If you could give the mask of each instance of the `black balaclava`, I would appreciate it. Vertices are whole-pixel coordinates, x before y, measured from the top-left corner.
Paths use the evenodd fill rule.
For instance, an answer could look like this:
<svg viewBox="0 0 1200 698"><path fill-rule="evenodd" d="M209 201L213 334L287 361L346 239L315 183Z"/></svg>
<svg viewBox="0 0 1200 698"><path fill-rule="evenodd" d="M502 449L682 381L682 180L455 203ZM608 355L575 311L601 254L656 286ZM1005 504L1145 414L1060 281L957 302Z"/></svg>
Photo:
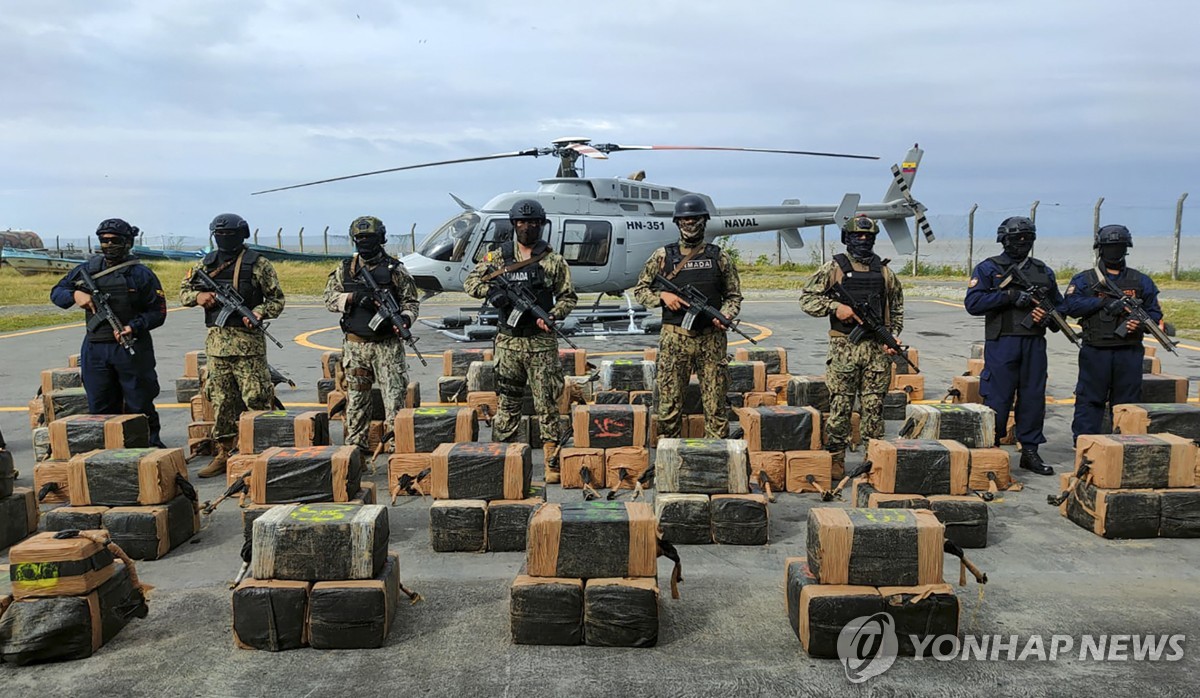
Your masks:
<svg viewBox="0 0 1200 698"><path fill-rule="evenodd" d="M244 238L239 232L218 232L213 235L214 242L221 256L228 257L238 252L243 245Z"/></svg>
<svg viewBox="0 0 1200 698"><path fill-rule="evenodd" d="M851 234L850 238L846 244L847 253L856 260L860 261L864 261L868 260L872 257L876 236L874 235Z"/></svg>
<svg viewBox="0 0 1200 698"><path fill-rule="evenodd" d="M693 248L698 246L703 243L705 234L707 219L700 217L695 222L689 223L685 223L679 219L676 220L680 233L680 239L682 246Z"/></svg>
<svg viewBox="0 0 1200 698"><path fill-rule="evenodd" d="M528 226L523 229L517 229L514 223L514 229L516 229L516 238L519 243L526 247L533 247L541 238L545 223L543 220L540 224Z"/></svg>
<svg viewBox="0 0 1200 698"><path fill-rule="evenodd" d="M1121 270L1125 268L1125 260L1128 248L1124 243L1119 243L1115 244L1103 244L1099 246L1100 257L1106 268Z"/></svg>
<svg viewBox="0 0 1200 698"><path fill-rule="evenodd" d="M368 264L372 264L378 261L384 255L384 248L380 235L370 234L355 237L354 242L356 250L362 260Z"/></svg>
<svg viewBox="0 0 1200 698"><path fill-rule="evenodd" d="M1031 253L1033 246L1033 240L1024 235L1011 235L1006 237L1003 243L1003 248L1006 255L1014 261L1022 261Z"/></svg>
<svg viewBox="0 0 1200 698"><path fill-rule="evenodd" d="M100 239L100 250L106 262L110 264L116 264L124 261L127 257L132 246L132 239L114 235L105 236Z"/></svg>

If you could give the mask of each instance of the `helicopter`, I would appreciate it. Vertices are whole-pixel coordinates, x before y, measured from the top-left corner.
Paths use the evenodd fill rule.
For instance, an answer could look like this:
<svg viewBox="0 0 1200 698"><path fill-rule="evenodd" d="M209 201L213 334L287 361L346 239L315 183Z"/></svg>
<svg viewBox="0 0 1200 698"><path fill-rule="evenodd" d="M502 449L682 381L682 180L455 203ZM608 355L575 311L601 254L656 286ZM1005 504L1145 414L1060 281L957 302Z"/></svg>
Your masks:
<svg viewBox="0 0 1200 698"><path fill-rule="evenodd" d="M563 326L564 332L597 335L655 332L656 324L644 322L649 311L632 301L628 292L636 283L640 271L655 249L675 241L679 234L672 220L675 202L690 190L647 182L643 170L626 177L586 177L586 159L606 160L609 154L623 151L688 150L767 153L878 160L876 156L824 152L742 147L593 144L587 137L568 137L552 140L549 147L403 166L264 190L254 195L412 169L516 157L557 157L558 167L554 177L540 180L537 191L499 194L479 208L449 194L462 210L431 233L403 262L426 298L447 291L462 291L466 277L488 252L513 235L507 212L518 199L536 199L546 209L548 224L542 235L570 266L576 291L599 294L594 305L580 308ZM780 205L717 207L707 195L701 194L712 213L705 236L707 243L724 236L779 231L784 244L793 250L804 246L800 228L840 224L858 214L880 220L899 254L912 254L915 246L906 219L912 216L928 241L935 239L923 205L912 196L911 189L923 152L915 143L899 165L892 165L892 181L881 203L860 204L860 194L846 194L838 205L801 205L798 200L786 200ZM461 315L444 318L438 323L421 321L461 342L488 339L494 334L495 313L482 306L476 316ZM626 305L601 305L602 297L623 295Z"/></svg>

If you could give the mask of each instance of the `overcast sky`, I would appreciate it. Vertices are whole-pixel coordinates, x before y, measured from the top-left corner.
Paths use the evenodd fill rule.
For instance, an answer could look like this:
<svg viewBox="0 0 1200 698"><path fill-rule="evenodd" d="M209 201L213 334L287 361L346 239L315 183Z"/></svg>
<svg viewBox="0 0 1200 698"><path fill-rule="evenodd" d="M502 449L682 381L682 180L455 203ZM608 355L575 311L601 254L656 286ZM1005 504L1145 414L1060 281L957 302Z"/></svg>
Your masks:
<svg viewBox="0 0 1200 698"><path fill-rule="evenodd" d="M0 76L4 97L0 115L0 227L32 229L52 238L86 236L105 217L121 216L150 233L204 236L213 214L241 212L253 227L343 231L355 215L378 214L393 231L427 231L459 210L447 192L480 206L498 192L532 188L555 171L550 159L507 160L395 174L254 197L250 191L366 170L529 148L569 134L615 143L734 145L879 154L877 162L753 154L621 153L588 167L591 176L621 176L645 168L651 181L707 192L721 205L775 204L786 198L833 204L848 190L877 201L889 184L888 168L915 141L927 151L914 192L935 214L960 214L976 201L987 212L1022 208L1035 199L1089 215L1099 194L1115 212L1158 208L1171 215L1175 198L1197 184L1200 149L1195 123L1200 107L1200 48L1194 40L1200 6L1185 0L1135 3L1092 0L969 2L959 0L563 2L258 0L43 0L6 3L0 18Z"/></svg>

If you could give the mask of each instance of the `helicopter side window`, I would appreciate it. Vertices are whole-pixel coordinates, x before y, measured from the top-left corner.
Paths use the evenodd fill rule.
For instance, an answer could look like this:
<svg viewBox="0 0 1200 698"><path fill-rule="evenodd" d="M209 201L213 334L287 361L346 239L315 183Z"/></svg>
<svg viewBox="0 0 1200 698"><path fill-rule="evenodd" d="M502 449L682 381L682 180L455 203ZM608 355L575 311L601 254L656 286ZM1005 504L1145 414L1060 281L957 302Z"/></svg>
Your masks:
<svg viewBox="0 0 1200 698"><path fill-rule="evenodd" d="M482 261L488 252L498 247L502 243L512 239L513 231L511 222L506 218L497 218L489 221L482 239L475 251L473 259L476 264ZM543 240L550 236L551 223L547 223L543 231Z"/></svg>
<svg viewBox="0 0 1200 698"><path fill-rule="evenodd" d="M479 220L479 216L472 212L467 212L457 216L444 224L423 242L417 252L423 256L439 261L460 262L464 256L472 233Z"/></svg>
<svg viewBox="0 0 1200 698"><path fill-rule="evenodd" d="M561 253L567 263L573 266L601 266L608 263L612 231L609 221L595 220L566 220L563 225L563 237Z"/></svg>

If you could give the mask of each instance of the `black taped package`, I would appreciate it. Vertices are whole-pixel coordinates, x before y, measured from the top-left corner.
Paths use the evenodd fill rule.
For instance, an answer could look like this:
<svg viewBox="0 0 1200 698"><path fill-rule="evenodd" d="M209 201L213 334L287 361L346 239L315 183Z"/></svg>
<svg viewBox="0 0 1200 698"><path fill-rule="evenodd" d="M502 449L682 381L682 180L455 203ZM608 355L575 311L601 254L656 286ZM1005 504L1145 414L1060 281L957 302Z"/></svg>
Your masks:
<svg viewBox="0 0 1200 698"><path fill-rule="evenodd" d="M1200 489L1190 488L1188 489L1174 489L1162 490L1160 495L1161 513L1159 536L1167 538L1200 538Z"/></svg>
<svg viewBox="0 0 1200 698"><path fill-rule="evenodd" d="M280 651L305 647L308 643L308 630L307 626L308 600L311 585L308 581L246 579L234 590L232 600L233 630L235 643L238 648L271 651Z"/></svg>
<svg viewBox="0 0 1200 698"><path fill-rule="evenodd" d="M958 496L937 495L928 497L929 506L936 516L945 526L945 537L965 548L983 548L987 546L988 521L988 504L976 496Z"/></svg>
<svg viewBox="0 0 1200 698"><path fill-rule="evenodd" d="M958 636L960 604L952 588L946 583L911 587L879 587L879 593L883 599L884 609L894 621L899 656L916 656L918 643L914 643L914 637L922 644L924 657L933 653L933 643L925 640L942 636Z"/></svg>
<svg viewBox="0 0 1200 698"><path fill-rule="evenodd" d="M595 394L594 403L602 405L613 405L630 404L630 392L625 390L598 390Z"/></svg>
<svg viewBox="0 0 1200 698"><path fill-rule="evenodd" d="M309 597L309 643L315 649L371 649L383 646L391 629L398 603L400 581L398 555L390 552L381 571L374 579L367 581L327 581L314 584Z"/></svg>
<svg viewBox="0 0 1200 698"><path fill-rule="evenodd" d="M704 494L658 493L654 499L655 514L664 540L673 544L706 544L712 542L709 496Z"/></svg>
<svg viewBox="0 0 1200 698"><path fill-rule="evenodd" d="M134 587L127 567L121 563L110 579L86 596L74 596L34 598L14 602L0 619L0 657L3 661L19 665L42 662L83 659L89 657L104 644L110 641L134 618L143 618L149 613L142 590Z"/></svg>
<svg viewBox="0 0 1200 698"><path fill-rule="evenodd" d="M746 545L765 545L769 539L769 517L765 495L751 494L740 495L714 495L711 500L710 511L713 541L719 544Z"/></svg>
<svg viewBox="0 0 1200 698"><path fill-rule="evenodd" d="M42 515L45 530L50 531L77 530L93 530L103 528L102 516L110 507L96 506L76 507L62 506L51 510Z"/></svg>
<svg viewBox="0 0 1200 698"><path fill-rule="evenodd" d="M792 627L806 652L813 658L838 658L838 637L847 623L857 618L873 616L883 610L883 600L876 587L820 584L807 565L805 558L790 558L785 561L787 612Z"/></svg>
<svg viewBox="0 0 1200 698"><path fill-rule="evenodd" d="M830 393L824 376L795 376L789 382L786 390L787 398L787 404L791 406L812 406L821 412L828 412L830 408Z"/></svg>
<svg viewBox="0 0 1200 698"><path fill-rule="evenodd" d="M322 502L346 502L353 498L361 488L362 457L355 446L312 446L301 448L269 448L254 459L250 480L250 497L255 504Z"/></svg>
<svg viewBox="0 0 1200 698"><path fill-rule="evenodd" d="M188 540L199 530L199 515L196 503L181 494L167 504L131 507L113 507L102 515L102 526L108 530L112 540L132 558L140 560L157 560Z"/></svg>
<svg viewBox="0 0 1200 698"><path fill-rule="evenodd" d="M580 578L535 577L520 575L514 581L510 591L510 627L513 644L538 645L581 645L584 639L583 630L584 584Z"/></svg>
<svg viewBox="0 0 1200 698"><path fill-rule="evenodd" d="M523 500L503 500L493 501L488 504L486 519L487 534L486 539L488 550L492 552L522 552L526 550L528 525L533 513L544 501L540 498L531 498Z"/></svg>
<svg viewBox="0 0 1200 698"><path fill-rule="evenodd" d="M433 502L430 508L430 524L431 544L435 552L482 552L488 546L486 541L488 508L487 502L482 500L441 500Z"/></svg>
<svg viewBox="0 0 1200 698"><path fill-rule="evenodd" d="M658 610L658 591L656 579L646 578L634 579L624 578L600 578L587 580L584 592L584 607L583 622L585 643L590 646L615 647L651 647L657 644L659 623Z"/></svg>
<svg viewBox="0 0 1200 698"><path fill-rule="evenodd" d="M283 579L317 581L360 579L373 579L378 575L385 561L389 536L389 524L386 506L340 503L315 503L311 504L286 504L273 507L253 522L252 573L256 579Z"/></svg>

